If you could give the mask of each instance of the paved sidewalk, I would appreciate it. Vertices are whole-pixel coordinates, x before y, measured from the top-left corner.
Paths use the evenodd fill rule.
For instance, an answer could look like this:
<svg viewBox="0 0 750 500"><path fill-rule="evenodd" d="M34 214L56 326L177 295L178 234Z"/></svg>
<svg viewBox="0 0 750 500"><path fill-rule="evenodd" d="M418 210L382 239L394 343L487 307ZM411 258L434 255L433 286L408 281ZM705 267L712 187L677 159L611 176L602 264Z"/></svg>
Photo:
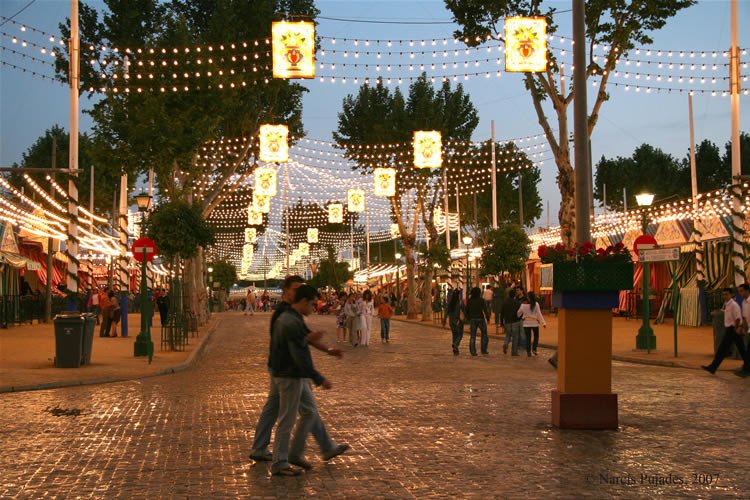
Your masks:
<svg viewBox="0 0 750 500"><path fill-rule="evenodd" d="M134 342L140 330L140 314L128 314L129 337L99 338L97 324L92 350L92 363L78 368L58 368L54 367L55 347L54 327L53 323L15 326L0 330L0 392L29 390L85 383L99 383L133 379L170 372L185 363L205 339L218 320L215 314L207 325L200 328L197 337L189 337L186 350L177 352L160 351L161 327L157 314L151 330L154 351L153 362L149 365L147 357L133 357Z"/></svg>
<svg viewBox="0 0 750 500"><path fill-rule="evenodd" d="M713 337L712 326L694 327L678 326L678 357L674 357L674 341L673 322L669 320L662 324L651 324L657 339L657 350L649 352L635 350L635 337L642 324L641 320L614 317L613 322L613 359L620 361L687 368L700 369L701 365L709 364L713 358ZM558 345L557 316L551 314L545 316L548 328L540 328L540 345L556 349ZM394 316L395 320L439 328L448 334L448 327L442 327L433 321L407 320L405 316ZM723 371L733 371L741 368L743 361L727 358L719 369ZM502 329L495 328L493 315L489 331L490 336L503 337ZM465 341L469 331L468 325L465 329Z"/></svg>
<svg viewBox="0 0 750 500"><path fill-rule="evenodd" d="M543 498L747 498L750 484L747 468L750 428L750 382L725 372L712 376L703 372L614 362L613 387L619 397L620 423L619 431L563 431L550 426L550 392L556 385L555 371L544 360L552 352L544 348L536 358L502 356L495 338L491 339L489 356L470 357L464 343L459 357L452 356L447 338L436 329L394 321L389 345L380 343L377 321L369 348L342 346L345 352L342 360L313 351L316 367L333 382L332 390L314 390L323 419L333 439L351 444L351 451L328 462L321 461L316 444L309 439L307 457L315 467L298 478L270 477L267 463L252 463L247 456L268 390L268 313L249 318L237 313L221 313L221 323L193 368L167 377L153 377L128 382L17 393L0 394L0 425L3 452L0 456L0 498L322 498L363 499L386 498ZM327 332L325 342L335 345L335 316L315 316L308 319L312 327Z"/></svg>

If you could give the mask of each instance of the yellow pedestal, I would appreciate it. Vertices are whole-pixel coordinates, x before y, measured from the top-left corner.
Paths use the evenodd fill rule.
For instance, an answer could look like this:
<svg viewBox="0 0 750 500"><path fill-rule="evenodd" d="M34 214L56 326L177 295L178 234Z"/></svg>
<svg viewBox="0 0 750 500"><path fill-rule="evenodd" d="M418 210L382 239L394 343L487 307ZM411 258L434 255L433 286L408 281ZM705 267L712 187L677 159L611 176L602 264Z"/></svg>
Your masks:
<svg viewBox="0 0 750 500"><path fill-rule="evenodd" d="M592 429L616 429L618 425L617 404L617 395L611 392L612 322L611 311L607 309L575 309L561 308L558 315L559 335L558 362L558 389L552 392L553 425L563 428Z"/></svg>

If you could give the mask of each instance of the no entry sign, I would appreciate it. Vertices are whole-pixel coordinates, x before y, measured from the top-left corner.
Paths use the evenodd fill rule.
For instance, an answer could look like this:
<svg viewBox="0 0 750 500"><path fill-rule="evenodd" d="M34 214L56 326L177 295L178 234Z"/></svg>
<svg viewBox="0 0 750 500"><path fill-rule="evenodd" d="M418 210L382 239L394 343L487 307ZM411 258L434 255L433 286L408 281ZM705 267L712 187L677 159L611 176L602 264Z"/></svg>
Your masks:
<svg viewBox="0 0 750 500"><path fill-rule="evenodd" d="M152 261L156 255L157 249L155 242L149 238L140 238L133 243L131 250L135 259L139 262L143 262L144 258L144 249L145 251L145 258L146 262Z"/></svg>

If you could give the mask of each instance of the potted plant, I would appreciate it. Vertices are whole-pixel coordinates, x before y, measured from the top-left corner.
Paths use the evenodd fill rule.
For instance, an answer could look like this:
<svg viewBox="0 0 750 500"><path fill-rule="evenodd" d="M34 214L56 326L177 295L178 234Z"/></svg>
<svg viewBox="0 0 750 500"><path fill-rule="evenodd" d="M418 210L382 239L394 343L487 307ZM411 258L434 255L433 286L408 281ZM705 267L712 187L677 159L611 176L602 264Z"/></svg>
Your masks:
<svg viewBox="0 0 750 500"><path fill-rule="evenodd" d="M598 250L592 242L588 241L570 248L565 247L562 243L552 246L541 245L537 250L542 263L553 264L553 292L599 292L629 290L633 288L633 275L634 269L630 252L621 242Z"/></svg>

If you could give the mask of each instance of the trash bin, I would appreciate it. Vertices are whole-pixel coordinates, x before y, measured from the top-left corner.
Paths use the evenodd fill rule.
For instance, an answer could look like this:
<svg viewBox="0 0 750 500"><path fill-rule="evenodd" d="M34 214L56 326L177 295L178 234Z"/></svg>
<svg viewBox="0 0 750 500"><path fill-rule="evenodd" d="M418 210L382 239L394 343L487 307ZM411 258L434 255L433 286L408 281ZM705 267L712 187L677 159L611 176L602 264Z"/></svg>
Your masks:
<svg viewBox="0 0 750 500"><path fill-rule="evenodd" d="M82 358L86 319L81 313L65 313L57 315L54 319L54 323L56 346L55 366L62 368L75 368L80 367Z"/></svg>
<svg viewBox="0 0 750 500"><path fill-rule="evenodd" d="M97 315L92 313L87 313L83 315L85 318L85 323L84 336L82 340L82 359L81 364L85 364L87 365L91 364L92 350L94 332L97 320Z"/></svg>

